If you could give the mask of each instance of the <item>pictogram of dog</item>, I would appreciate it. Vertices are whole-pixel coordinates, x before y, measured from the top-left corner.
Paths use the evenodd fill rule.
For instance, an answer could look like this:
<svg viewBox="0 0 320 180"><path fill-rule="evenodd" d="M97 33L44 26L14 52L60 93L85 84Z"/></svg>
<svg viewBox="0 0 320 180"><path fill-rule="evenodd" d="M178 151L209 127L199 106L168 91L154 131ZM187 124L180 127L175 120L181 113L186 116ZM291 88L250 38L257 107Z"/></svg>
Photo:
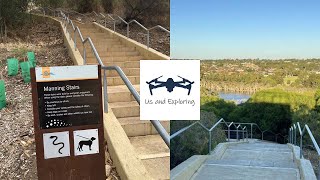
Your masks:
<svg viewBox="0 0 320 180"><path fill-rule="evenodd" d="M93 142L96 138L95 137L91 137L91 139L84 141L84 140L79 142L78 145L78 146L77 150L81 152L82 150L83 152L83 147L84 145L89 146L89 150L91 151L91 147Z"/></svg>

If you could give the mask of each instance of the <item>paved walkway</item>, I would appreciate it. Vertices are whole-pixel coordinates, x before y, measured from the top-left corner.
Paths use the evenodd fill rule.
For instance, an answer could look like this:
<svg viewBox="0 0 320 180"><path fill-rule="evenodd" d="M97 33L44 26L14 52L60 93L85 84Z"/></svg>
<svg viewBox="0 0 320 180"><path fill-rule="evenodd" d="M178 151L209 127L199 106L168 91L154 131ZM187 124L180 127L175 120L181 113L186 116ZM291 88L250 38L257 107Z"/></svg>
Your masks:
<svg viewBox="0 0 320 180"><path fill-rule="evenodd" d="M295 180L300 179L299 169L293 161L293 154L291 149L285 144L278 144L261 141L247 143L230 145L221 158L217 160L213 157L209 157L193 176L192 179L197 180L210 180L214 179L219 180L237 180L235 179L248 180Z"/></svg>

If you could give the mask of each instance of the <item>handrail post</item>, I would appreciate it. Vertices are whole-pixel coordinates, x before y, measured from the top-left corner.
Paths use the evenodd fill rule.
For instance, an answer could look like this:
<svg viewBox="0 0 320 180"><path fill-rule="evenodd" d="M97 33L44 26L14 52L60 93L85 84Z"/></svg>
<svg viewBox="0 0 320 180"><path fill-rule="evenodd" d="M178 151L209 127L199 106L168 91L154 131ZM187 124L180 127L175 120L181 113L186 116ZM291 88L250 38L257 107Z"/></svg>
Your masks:
<svg viewBox="0 0 320 180"><path fill-rule="evenodd" d="M248 143L248 130L246 128L246 139Z"/></svg>
<svg viewBox="0 0 320 180"><path fill-rule="evenodd" d="M288 138L288 142L291 143L291 139L290 141L291 137L291 133L290 135L291 132L289 127L288 136L289 134Z"/></svg>
<svg viewBox="0 0 320 180"><path fill-rule="evenodd" d="M262 132L262 140L264 140L264 132Z"/></svg>
<svg viewBox="0 0 320 180"><path fill-rule="evenodd" d="M106 28L106 21L107 21L105 16L105 24L104 22Z"/></svg>
<svg viewBox="0 0 320 180"><path fill-rule="evenodd" d="M208 153L210 156L211 152L211 131L207 131L209 132L209 141L208 145L209 147L208 146L209 153Z"/></svg>
<svg viewBox="0 0 320 180"><path fill-rule="evenodd" d="M302 159L303 153L303 148L302 150L303 141L302 143L303 138L303 134L300 134L300 159ZM320 176L320 174L317 175Z"/></svg>
<svg viewBox="0 0 320 180"><path fill-rule="evenodd" d="M294 145L297 145L296 140L296 126L294 124Z"/></svg>
<svg viewBox="0 0 320 180"><path fill-rule="evenodd" d="M74 32L74 44L75 52L77 50L76 45L76 29Z"/></svg>
<svg viewBox="0 0 320 180"><path fill-rule="evenodd" d="M244 131L242 128L242 136L243 142L245 140Z"/></svg>
<svg viewBox="0 0 320 180"><path fill-rule="evenodd" d="M116 21L114 19L113 24L113 28L115 34L116 23L115 25Z"/></svg>
<svg viewBox="0 0 320 180"><path fill-rule="evenodd" d="M127 23L127 38L129 38L129 23Z"/></svg>
<svg viewBox="0 0 320 180"><path fill-rule="evenodd" d="M104 94L104 112L107 113L108 113L108 102L107 87L107 83L106 70L102 71L104 72L103 74L104 78L103 76L104 79L103 80Z"/></svg>
<svg viewBox="0 0 320 180"><path fill-rule="evenodd" d="M290 137L291 135L290 139L292 145L293 143L293 130L291 126L290 131Z"/></svg>
<svg viewBox="0 0 320 180"><path fill-rule="evenodd" d="M228 142L230 142L230 127L228 125Z"/></svg>
<svg viewBox="0 0 320 180"><path fill-rule="evenodd" d="M275 138L275 139L277 143L277 139L278 135L276 133Z"/></svg>
<svg viewBox="0 0 320 180"><path fill-rule="evenodd" d="M253 128L253 124L251 122L251 140L252 138L252 134Z"/></svg>
<svg viewBox="0 0 320 180"><path fill-rule="evenodd" d="M149 48L150 39L149 38L150 34L148 29L147 32L147 48Z"/></svg>
<svg viewBox="0 0 320 180"><path fill-rule="evenodd" d="M237 140L238 142L239 138L238 132L239 132L238 128L235 129L237 129L236 133L237 131L236 138L237 136Z"/></svg>
<svg viewBox="0 0 320 180"><path fill-rule="evenodd" d="M85 44L83 44L83 61L84 59L83 64L86 65L86 53Z"/></svg>

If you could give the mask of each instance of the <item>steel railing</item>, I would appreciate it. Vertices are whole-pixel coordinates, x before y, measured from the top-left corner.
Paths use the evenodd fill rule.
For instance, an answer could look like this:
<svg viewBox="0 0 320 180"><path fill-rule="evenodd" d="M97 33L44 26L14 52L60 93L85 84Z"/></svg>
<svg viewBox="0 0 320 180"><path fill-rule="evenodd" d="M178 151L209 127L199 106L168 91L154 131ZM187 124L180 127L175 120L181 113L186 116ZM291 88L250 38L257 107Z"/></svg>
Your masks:
<svg viewBox="0 0 320 180"><path fill-rule="evenodd" d="M265 140L264 135L266 133L270 133L274 136L275 140L275 142L278 142L278 137L282 137L286 143L287 139L288 136L287 135L283 135L280 133L274 133L273 131L269 130L263 130L255 123L234 123L237 125L241 124L242 125L246 126L250 126L250 137L252 140L253 136L253 127L258 127L256 128L260 131L261 135L261 140ZM229 121L228 123L230 123Z"/></svg>
<svg viewBox="0 0 320 180"><path fill-rule="evenodd" d="M170 136L170 140L178 136L192 127L197 124L198 124L209 133L208 144L209 150L208 150L210 154L211 150L211 139L212 141L211 133L219 124L223 124L226 126L227 130L224 131L227 132L228 140L226 141L231 141L231 132L236 132L236 141L240 141L241 137L240 139L239 133L242 133L242 139L244 140L249 138L249 131L247 126L250 126L250 138L253 139L253 127L257 127L258 129L261 133L261 140L264 140L264 133L268 132L274 135L275 136L275 140L277 143L277 136L282 136L285 140L287 136L283 136L282 134L278 133L277 134L269 130L261 130L261 128L255 123L241 123L231 122L227 122L222 118L214 124L210 129L208 128L200 122L198 121L191 124L190 125L183 128L174 133ZM235 129L236 130L231 130L232 125Z"/></svg>
<svg viewBox="0 0 320 180"><path fill-rule="evenodd" d="M133 95L135 99L139 104L140 106L140 96L131 83L127 77L119 66L105 66L98 53L90 37L84 38L83 37L81 32L79 28L74 26L73 22L61 11L60 12L61 15L64 20L64 26L69 37L71 40L71 35L68 29L68 24L70 24L74 33L74 47L76 51L77 49L76 37L77 33L82 43L83 47L83 58L84 62L82 63L86 64L86 50L85 43L89 43L90 46L97 61L101 66L101 68L103 71L103 81L104 101L104 112L108 112L108 105L107 86L107 82L106 71L109 70L115 70L119 75L129 90ZM170 138L164 127L162 125L159 120L149 120L158 132L168 147L170 147Z"/></svg>
<svg viewBox="0 0 320 180"><path fill-rule="evenodd" d="M125 21L124 19L117 15L115 15L120 21L121 22L125 23L127 27L126 37L129 38L130 34L130 24L135 24L142 28L146 33L147 38L146 40L146 44L149 49L150 45L150 31L155 29L159 29L170 34L170 32L169 30L165 28L160 25L157 25L150 28L147 28L136 20L134 19L129 21ZM109 14L105 15L102 13L99 14L104 18L104 26L106 27L107 22L107 18L110 18L112 20L113 26L113 31L116 32L116 22L118 21ZM96 11L95 14L97 14Z"/></svg>
<svg viewBox="0 0 320 180"><path fill-rule="evenodd" d="M208 128L199 121L197 121L188 126L181 129L171 135L170 136L170 140L178 136L195 125L197 124L199 125L209 133L208 142L208 154L210 154L212 149L212 135L211 135L213 130L220 124L225 124L228 129L228 141L230 141L230 131L231 133L230 127L233 126L236 128L237 138L238 142L240 140L239 137L239 132L242 132L243 134L242 138L245 140L245 136L248 141L248 132L246 127L242 127L242 126L240 123L239 125L235 125L235 123L231 122L227 122L222 118L214 124L211 128ZM246 137L245 135L246 133Z"/></svg>
<svg viewBox="0 0 320 180"><path fill-rule="evenodd" d="M289 132L289 143L294 145L299 146L300 150L300 159L304 158L303 157L303 138L306 133L305 133L306 131L309 136L318 155L318 167L320 167L320 149L318 144L315 138L314 137L312 132L307 124L304 125L302 130L299 122L297 122L290 127ZM300 142L298 145L297 140L297 130L298 130L300 137ZM317 179L320 180L320 168L318 168L318 174Z"/></svg>

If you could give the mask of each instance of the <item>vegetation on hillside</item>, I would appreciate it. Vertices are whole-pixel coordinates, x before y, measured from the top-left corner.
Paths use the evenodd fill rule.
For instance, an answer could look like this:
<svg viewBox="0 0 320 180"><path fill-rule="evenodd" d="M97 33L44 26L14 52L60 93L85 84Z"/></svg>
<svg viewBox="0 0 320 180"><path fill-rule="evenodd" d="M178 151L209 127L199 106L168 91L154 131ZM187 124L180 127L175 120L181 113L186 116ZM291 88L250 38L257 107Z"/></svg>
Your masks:
<svg viewBox="0 0 320 180"><path fill-rule="evenodd" d="M273 88L275 87L297 91L303 89L314 89L320 86L320 63L319 59L298 60L292 59L286 60L226 60L204 61L201 62L201 80L202 86L213 90L224 91L243 92L241 91L253 92L253 93L262 89Z"/></svg>

